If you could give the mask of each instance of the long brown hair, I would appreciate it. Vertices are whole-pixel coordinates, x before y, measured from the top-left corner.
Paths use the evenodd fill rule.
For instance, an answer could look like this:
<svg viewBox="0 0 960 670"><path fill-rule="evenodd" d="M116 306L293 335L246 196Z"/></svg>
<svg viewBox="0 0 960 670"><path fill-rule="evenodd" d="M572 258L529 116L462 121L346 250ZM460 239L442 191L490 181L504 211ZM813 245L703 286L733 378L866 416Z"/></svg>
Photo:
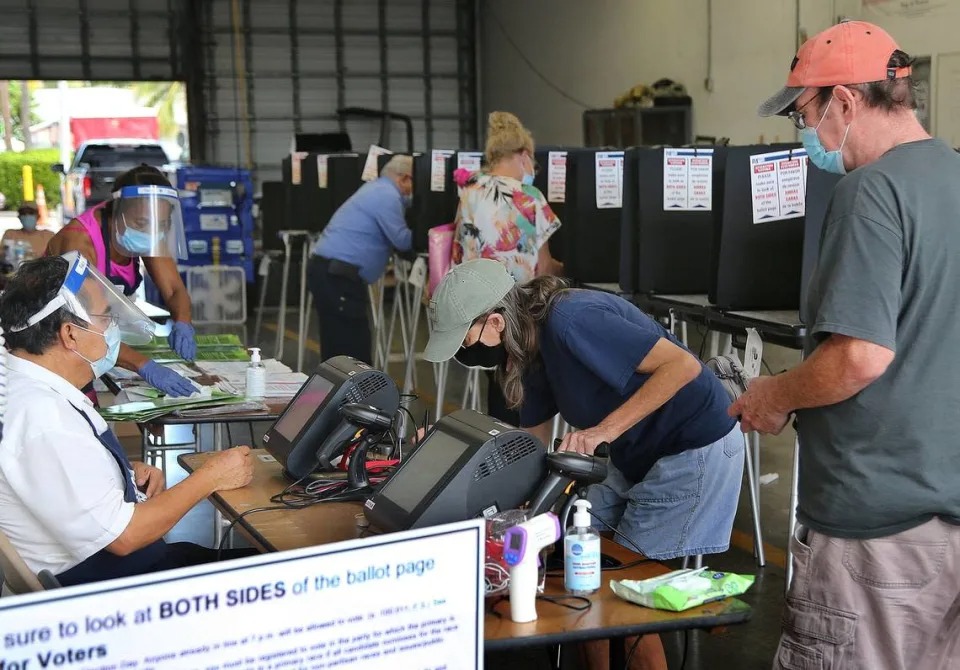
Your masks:
<svg viewBox="0 0 960 670"><path fill-rule="evenodd" d="M546 320L556 300L569 290L569 285L565 280L552 276L542 276L523 284L517 283L491 312L500 313L504 319L505 325L502 340L507 353L507 362L497 370L497 377L508 405L513 409L520 408L524 398L523 379L525 373L539 359L539 336L541 324Z"/></svg>

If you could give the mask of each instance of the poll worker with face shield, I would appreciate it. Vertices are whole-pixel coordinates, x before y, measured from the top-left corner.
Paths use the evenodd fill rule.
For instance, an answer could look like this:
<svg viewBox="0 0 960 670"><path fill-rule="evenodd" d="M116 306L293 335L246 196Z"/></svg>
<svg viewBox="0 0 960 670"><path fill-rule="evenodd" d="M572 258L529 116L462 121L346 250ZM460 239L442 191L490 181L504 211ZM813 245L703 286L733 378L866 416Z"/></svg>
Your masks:
<svg viewBox="0 0 960 670"><path fill-rule="evenodd" d="M18 242L25 242L29 248L30 256L36 258L44 255L48 244L54 235L51 231L38 229L39 208L34 201L24 201L18 208L18 216L21 226L20 230L12 229L5 232L0 240L0 249L5 245L12 245Z"/></svg>
<svg viewBox="0 0 960 670"><path fill-rule="evenodd" d="M122 174L115 182L112 199L83 212L54 236L48 247L48 254L55 255L78 251L126 295L132 295L142 282L140 258L174 319L169 338L170 347L185 360L192 361L197 356L194 330L191 320L191 300L177 269L176 258L186 258L186 246L180 204L177 192L162 173L154 167L142 165ZM191 395L195 390L189 381L175 372L158 364L125 345L121 345L118 361L119 366L138 373L150 384L171 396Z"/></svg>
<svg viewBox="0 0 960 670"><path fill-rule="evenodd" d="M523 283L516 282L501 262L479 258L456 267L442 280L428 308L433 330L424 355L428 361L442 362L466 351L497 371L497 377L509 406L519 410L521 426L547 444L552 434L552 417L559 412L578 431L564 435L560 449L590 455L604 442L609 444L608 479L589 488L588 496L600 527L615 528L631 541L624 545L656 560L727 551L738 502L744 462L743 439L736 420L727 415L728 396L716 376L656 321L622 298L598 291L572 289L562 280L548 275ZM643 654L662 658L660 643L645 642Z"/></svg>
<svg viewBox="0 0 960 670"><path fill-rule="evenodd" d="M122 341L141 343L147 341L154 329L148 318L77 251L61 257L46 257L26 262L11 279L0 299L0 325L4 327L7 347L7 401L0 454L0 530L7 535L32 572L48 569L66 586L215 561L217 551L188 543L166 544L162 538L191 508L215 492L243 487L252 479L253 467L249 447L243 446L221 452L176 486L166 490L163 473L153 466L129 461L119 441L80 389L114 365ZM228 559L252 553L248 549L225 553Z"/></svg>

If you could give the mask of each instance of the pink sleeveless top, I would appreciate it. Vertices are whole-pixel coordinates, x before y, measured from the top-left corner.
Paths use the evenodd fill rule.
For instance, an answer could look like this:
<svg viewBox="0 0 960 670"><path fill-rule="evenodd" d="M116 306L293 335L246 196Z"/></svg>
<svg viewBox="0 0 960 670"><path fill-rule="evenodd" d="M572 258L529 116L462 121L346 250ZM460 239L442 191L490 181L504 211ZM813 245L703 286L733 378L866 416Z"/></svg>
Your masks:
<svg viewBox="0 0 960 670"><path fill-rule="evenodd" d="M97 260L96 265L98 270L114 282L121 283L124 287L124 293L128 295L134 291L139 284L141 279L138 266L138 259L133 257L127 265L118 265L110 261L109 251L106 247L103 230L97 220L94 213L104 207L107 203L100 203L77 216L76 220L81 224L91 240L95 251Z"/></svg>

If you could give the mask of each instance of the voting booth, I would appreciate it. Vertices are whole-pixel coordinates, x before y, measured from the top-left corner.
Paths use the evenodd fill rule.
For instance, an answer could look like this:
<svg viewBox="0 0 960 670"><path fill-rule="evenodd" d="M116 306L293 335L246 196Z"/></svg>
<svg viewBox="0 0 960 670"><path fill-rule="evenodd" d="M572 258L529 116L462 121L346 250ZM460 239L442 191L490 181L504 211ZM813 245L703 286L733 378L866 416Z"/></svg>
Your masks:
<svg viewBox="0 0 960 670"><path fill-rule="evenodd" d="M568 150L560 147L547 147L535 151L535 160L539 168L534 180L534 184L543 194L548 204L561 222L561 226L549 240L549 245L552 256L560 262L565 262L566 252L569 236L567 222L567 202L566 193L567 185L570 181L568 169Z"/></svg>
<svg viewBox="0 0 960 670"><path fill-rule="evenodd" d="M566 275L574 281L584 283L616 283L619 279L620 218L623 198L623 172L624 150L591 149L570 149L567 156L567 220L563 222L567 228L565 240L564 257Z"/></svg>
<svg viewBox="0 0 960 670"><path fill-rule="evenodd" d="M285 248L278 233L287 227L287 194L286 185L281 181L270 181L262 183L261 197L259 205L259 216L262 235L263 251L281 251Z"/></svg>
<svg viewBox="0 0 960 670"><path fill-rule="evenodd" d="M794 310L799 307L803 254L807 161L805 151L796 145L753 145L727 148L721 221L716 239L716 270L709 295L711 302L721 309L758 310Z"/></svg>
<svg viewBox="0 0 960 670"><path fill-rule="evenodd" d="M708 291L713 260L713 239L716 220L721 217L726 147L708 147L683 148L639 147L626 150L624 160L623 208L621 216L620 265L619 283L622 290L629 293L702 294Z"/></svg>

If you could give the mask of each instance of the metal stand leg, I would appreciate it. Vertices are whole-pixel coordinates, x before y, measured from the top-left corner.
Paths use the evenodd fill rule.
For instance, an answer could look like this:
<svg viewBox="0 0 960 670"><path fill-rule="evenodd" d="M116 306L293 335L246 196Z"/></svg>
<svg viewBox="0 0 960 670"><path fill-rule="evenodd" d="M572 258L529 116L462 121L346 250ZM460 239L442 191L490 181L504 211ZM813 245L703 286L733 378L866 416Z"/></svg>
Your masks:
<svg viewBox="0 0 960 670"><path fill-rule="evenodd" d="M265 255L261 263L260 274L262 282L259 299L259 303L253 336L254 342L258 344L262 327L263 317L267 293L269 276L272 260L269 255Z"/></svg>
<svg viewBox="0 0 960 670"><path fill-rule="evenodd" d="M761 494L760 481L759 481L761 473L762 475L760 464L760 436L758 432L755 431L751 433L751 441L753 461L756 476L755 487L757 503L759 508Z"/></svg>
<svg viewBox="0 0 960 670"><path fill-rule="evenodd" d="M709 331L709 345L707 359L713 358L719 355L719 336L720 334L716 331Z"/></svg>
<svg viewBox="0 0 960 670"><path fill-rule="evenodd" d="M285 335L287 296L290 266L291 248L291 243L289 234L285 232L280 233L284 243L284 257L283 270L281 282L281 291L277 325L277 334L275 348L275 358L279 360L283 357Z"/></svg>
<svg viewBox="0 0 960 670"><path fill-rule="evenodd" d="M420 304L423 294L423 286L417 286L413 292L413 312L411 316L410 337L409 336L410 345L407 355L403 389L403 393L412 393L415 383L415 363L417 354L415 342L421 309Z"/></svg>
<svg viewBox="0 0 960 670"><path fill-rule="evenodd" d="M449 373L449 360L438 364L437 387L436 395L435 420L443 416L443 407L446 389L447 378Z"/></svg>
<svg viewBox="0 0 960 670"><path fill-rule="evenodd" d="M310 238L306 236L303 240L301 260L300 287L298 326L299 336L297 356L297 371L302 372L305 343L307 332L306 328L308 319L308 301L307 278L306 278L310 247Z"/></svg>
<svg viewBox="0 0 960 670"><path fill-rule="evenodd" d="M680 321L680 339L684 346L688 346L688 340L687 321Z"/></svg>
<svg viewBox="0 0 960 670"><path fill-rule="evenodd" d="M747 475L747 483L750 500L755 544L754 551L759 566L764 567L766 563L763 542L760 518L757 475L751 445L750 435L744 434L745 464Z"/></svg>
<svg viewBox="0 0 960 670"><path fill-rule="evenodd" d="M218 509L214 509L214 548L220 547L223 537L224 530L229 524ZM216 422L213 426L213 447L214 451L222 451L224 447L223 434L224 436L224 424ZM232 535L227 540L226 547L233 548Z"/></svg>

